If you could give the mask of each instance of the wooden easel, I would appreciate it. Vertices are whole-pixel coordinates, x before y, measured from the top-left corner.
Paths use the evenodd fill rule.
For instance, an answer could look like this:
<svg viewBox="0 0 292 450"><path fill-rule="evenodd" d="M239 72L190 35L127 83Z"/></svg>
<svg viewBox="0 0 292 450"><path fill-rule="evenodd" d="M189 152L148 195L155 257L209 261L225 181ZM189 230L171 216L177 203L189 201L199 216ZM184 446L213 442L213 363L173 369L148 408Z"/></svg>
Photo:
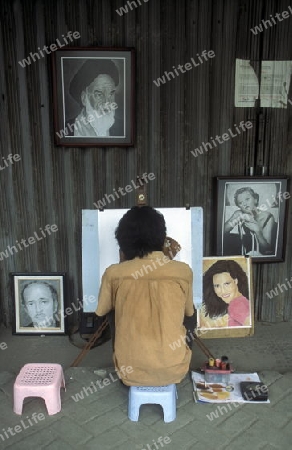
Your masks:
<svg viewBox="0 0 292 450"><path fill-rule="evenodd" d="M104 330L109 326L108 320L106 319L93 335L90 339L85 345L78 356L73 362L70 367L74 367L78 366L81 361L86 355L93 346L96 341L101 335ZM146 185L145 180L141 177L137 176L137 184L139 184L136 191L136 206L143 206L147 205L147 198ZM193 331L194 340L198 346L202 351L208 358L214 358L214 357L209 350L205 345ZM124 259L123 255L120 251L120 261L121 263ZM178 245L178 252L180 248L178 243ZM174 253L173 257L176 255Z"/></svg>

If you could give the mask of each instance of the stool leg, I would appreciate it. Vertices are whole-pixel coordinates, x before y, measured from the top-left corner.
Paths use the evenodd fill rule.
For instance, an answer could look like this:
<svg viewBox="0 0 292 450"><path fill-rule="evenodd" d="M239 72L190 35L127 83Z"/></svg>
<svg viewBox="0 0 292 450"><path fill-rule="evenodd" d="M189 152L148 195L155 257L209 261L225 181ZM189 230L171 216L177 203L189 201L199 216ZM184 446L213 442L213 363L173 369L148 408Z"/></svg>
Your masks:
<svg viewBox="0 0 292 450"><path fill-rule="evenodd" d="M172 408L169 409L169 405L168 404L166 408L163 407L164 415L164 422L166 422L166 423L174 421L176 418L176 410Z"/></svg>
<svg viewBox="0 0 292 450"><path fill-rule="evenodd" d="M15 414L21 415L22 413L23 405L23 401L25 397L25 396L21 394L22 393L15 390L14 391L14 407L13 409Z"/></svg>
<svg viewBox="0 0 292 450"><path fill-rule="evenodd" d="M128 418L132 421L138 421L139 419L139 412L141 404L139 401L138 403L134 397L129 393L128 408Z"/></svg>
<svg viewBox="0 0 292 450"><path fill-rule="evenodd" d="M53 415L61 411L61 403L60 392L60 388L58 388L53 391L55 392L49 392L48 395L47 395L43 397L45 401L47 410L48 411L48 415Z"/></svg>
<svg viewBox="0 0 292 450"><path fill-rule="evenodd" d="M63 387L66 392L66 390L65 379L62 371L62 374L61 387Z"/></svg>
<svg viewBox="0 0 292 450"><path fill-rule="evenodd" d="M177 393L176 386L171 397L171 398L166 399L161 405L163 409L164 415L164 422L171 422L175 420L176 418L176 403Z"/></svg>
<svg viewBox="0 0 292 450"><path fill-rule="evenodd" d="M129 416L128 416L131 421L133 421L137 422L139 419L139 407L136 408L129 411Z"/></svg>

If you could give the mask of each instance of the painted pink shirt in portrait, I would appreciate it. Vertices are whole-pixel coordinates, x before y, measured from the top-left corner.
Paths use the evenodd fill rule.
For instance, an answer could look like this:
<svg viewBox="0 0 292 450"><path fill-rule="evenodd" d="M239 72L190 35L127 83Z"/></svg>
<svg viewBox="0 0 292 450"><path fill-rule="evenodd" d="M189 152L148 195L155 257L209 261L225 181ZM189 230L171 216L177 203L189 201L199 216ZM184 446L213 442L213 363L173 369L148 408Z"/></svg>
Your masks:
<svg viewBox="0 0 292 450"><path fill-rule="evenodd" d="M229 305L228 312L229 317L228 320L228 326L231 327L237 326L241 326L245 325L245 320L249 317L250 313L250 304L248 300L248 299L243 296L240 296L231 301Z"/></svg>

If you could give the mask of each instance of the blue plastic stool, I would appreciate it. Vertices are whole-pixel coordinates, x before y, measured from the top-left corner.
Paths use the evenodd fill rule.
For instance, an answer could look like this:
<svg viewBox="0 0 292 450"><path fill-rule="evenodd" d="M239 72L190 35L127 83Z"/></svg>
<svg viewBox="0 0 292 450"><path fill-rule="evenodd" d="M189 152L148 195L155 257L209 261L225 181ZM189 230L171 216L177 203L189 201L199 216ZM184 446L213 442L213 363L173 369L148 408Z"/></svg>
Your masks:
<svg viewBox="0 0 292 450"><path fill-rule="evenodd" d="M129 390L128 409L128 416L131 421L138 421L139 417L139 409L142 404L158 404L162 406L164 414L164 422L170 422L175 420L176 416L176 404L177 392L175 384L172 384L164 386L131 386Z"/></svg>

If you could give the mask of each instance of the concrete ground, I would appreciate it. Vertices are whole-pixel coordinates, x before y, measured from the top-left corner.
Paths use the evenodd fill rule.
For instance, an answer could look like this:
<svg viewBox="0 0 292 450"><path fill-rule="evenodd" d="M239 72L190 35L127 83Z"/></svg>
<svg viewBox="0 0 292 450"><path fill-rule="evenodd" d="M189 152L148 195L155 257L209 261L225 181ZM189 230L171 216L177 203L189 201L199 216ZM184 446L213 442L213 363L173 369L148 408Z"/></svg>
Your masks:
<svg viewBox="0 0 292 450"><path fill-rule="evenodd" d="M273 324L256 324L254 337L204 340L211 352L218 357L227 354L237 372L258 372L261 379L269 386L270 404L249 404L238 406L196 404L193 400L191 379L187 377L178 386L177 417L174 422L164 424L161 406L155 405L143 405L140 410L139 422L131 422L127 416L128 388L121 385L113 371L111 341L92 349L77 368L69 367L81 350L71 344L67 336L13 336L10 329L0 328L0 449L20 450L27 449L65 450L69 449L104 450L118 448L122 450L157 450L163 448L170 450L181 450L196 449L200 450L279 449L290 449L292 440L292 322ZM13 382L22 365L32 362L60 363L63 367L66 383L66 392L62 389L62 411L56 415L48 416L44 402L41 398L29 398L24 401L23 414L19 416L13 413ZM195 343L193 350L191 369L197 369L207 359ZM102 381L105 375L111 381L105 386ZM214 411L213 420L206 417Z"/></svg>

